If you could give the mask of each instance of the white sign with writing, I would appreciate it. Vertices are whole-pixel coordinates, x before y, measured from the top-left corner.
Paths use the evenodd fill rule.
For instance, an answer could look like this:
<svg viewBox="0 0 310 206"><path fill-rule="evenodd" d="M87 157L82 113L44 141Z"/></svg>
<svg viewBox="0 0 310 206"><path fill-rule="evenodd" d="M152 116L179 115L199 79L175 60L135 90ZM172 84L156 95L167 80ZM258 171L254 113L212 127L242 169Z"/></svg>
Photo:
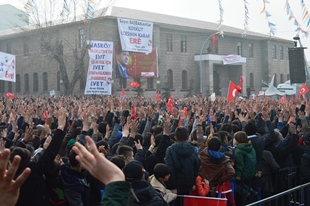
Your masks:
<svg viewBox="0 0 310 206"><path fill-rule="evenodd" d="M148 54L152 52L153 43L152 45L153 33L153 23L144 21L128 19L121 18L117 18L118 23L118 27L122 50L125 51L139 52Z"/></svg>
<svg viewBox="0 0 310 206"><path fill-rule="evenodd" d="M88 45L90 45L90 49L88 50L89 58L89 65L88 69L86 85L84 94L94 94L111 95L112 72L113 50L113 42L99 41L87 41Z"/></svg>
<svg viewBox="0 0 310 206"><path fill-rule="evenodd" d="M0 80L15 82L16 80L16 59L15 55L10 54L6 53L0 52Z"/></svg>

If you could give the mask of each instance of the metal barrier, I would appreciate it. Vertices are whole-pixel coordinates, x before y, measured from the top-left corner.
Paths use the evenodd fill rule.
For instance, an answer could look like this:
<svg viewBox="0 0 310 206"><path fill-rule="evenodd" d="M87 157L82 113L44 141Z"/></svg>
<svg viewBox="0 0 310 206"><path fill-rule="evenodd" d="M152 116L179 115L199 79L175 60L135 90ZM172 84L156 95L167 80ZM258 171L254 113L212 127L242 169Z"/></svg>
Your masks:
<svg viewBox="0 0 310 206"><path fill-rule="evenodd" d="M293 188L264 199L261 200L250 204L247 204L247 206L262 206L281 205L302 205L306 206L310 205L310 183L308 183Z"/></svg>

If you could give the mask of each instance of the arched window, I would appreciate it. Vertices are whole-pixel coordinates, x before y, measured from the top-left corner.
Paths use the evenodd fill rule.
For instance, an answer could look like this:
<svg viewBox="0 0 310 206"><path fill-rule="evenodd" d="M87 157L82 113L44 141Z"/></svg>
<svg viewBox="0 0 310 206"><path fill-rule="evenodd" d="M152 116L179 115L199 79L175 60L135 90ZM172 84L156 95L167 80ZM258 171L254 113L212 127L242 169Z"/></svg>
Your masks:
<svg viewBox="0 0 310 206"><path fill-rule="evenodd" d="M12 92L12 82L8 82L8 92Z"/></svg>
<svg viewBox="0 0 310 206"><path fill-rule="evenodd" d="M4 87L4 83L5 81L4 80L0 80L0 92L4 92L5 88Z"/></svg>
<svg viewBox="0 0 310 206"><path fill-rule="evenodd" d="M48 91L48 76L47 72L44 72L43 75L43 91Z"/></svg>
<svg viewBox="0 0 310 206"><path fill-rule="evenodd" d="M173 72L170 68L167 72L167 77L168 85L170 89L173 89Z"/></svg>
<svg viewBox="0 0 310 206"><path fill-rule="evenodd" d="M277 74L274 74L274 86L277 86L278 85L277 80Z"/></svg>
<svg viewBox="0 0 310 206"><path fill-rule="evenodd" d="M127 88L127 78L119 78L119 84L120 88Z"/></svg>
<svg viewBox="0 0 310 206"><path fill-rule="evenodd" d="M188 81L187 72L188 71L184 70L182 72L182 89L188 89Z"/></svg>
<svg viewBox="0 0 310 206"><path fill-rule="evenodd" d="M287 80L290 80L290 74L287 74Z"/></svg>
<svg viewBox="0 0 310 206"><path fill-rule="evenodd" d="M284 83L284 76L281 72L280 77L280 83Z"/></svg>
<svg viewBox="0 0 310 206"><path fill-rule="evenodd" d="M29 76L30 75L26 74L24 76L24 82L25 86L24 84L25 92L29 92Z"/></svg>
<svg viewBox="0 0 310 206"><path fill-rule="evenodd" d="M254 77L253 73L250 73L250 87L253 91L254 87Z"/></svg>
<svg viewBox="0 0 310 206"><path fill-rule="evenodd" d="M57 74L57 91L60 91L60 78L61 80L60 75L60 71L58 71Z"/></svg>
<svg viewBox="0 0 310 206"><path fill-rule="evenodd" d="M33 92L38 92L38 75L39 74L35 73L33 75Z"/></svg>
<svg viewBox="0 0 310 206"><path fill-rule="evenodd" d="M147 88L149 89L153 89L154 87L154 78L147 78Z"/></svg>
<svg viewBox="0 0 310 206"><path fill-rule="evenodd" d="M20 75L18 74L16 74L16 91L17 93L21 92L21 88Z"/></svg>

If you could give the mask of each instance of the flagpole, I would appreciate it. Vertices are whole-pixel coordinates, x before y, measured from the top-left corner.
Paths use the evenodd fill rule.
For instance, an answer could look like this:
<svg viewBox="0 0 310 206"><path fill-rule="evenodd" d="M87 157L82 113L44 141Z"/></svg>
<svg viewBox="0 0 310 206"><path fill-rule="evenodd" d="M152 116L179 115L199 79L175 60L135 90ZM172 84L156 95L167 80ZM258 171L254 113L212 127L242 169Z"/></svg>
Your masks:
<svg viewBox="0 0 310 206"><path fill-rule="evenodd" d="M203 88L202 84L203 86L202 80L203 82L202 69L202 52L205 45L208 40L214 35L218 34L220 32L216 32L214 33L207 37L207 38L202 45L200 52L200 92L202 96L203 94Z"/></svg>

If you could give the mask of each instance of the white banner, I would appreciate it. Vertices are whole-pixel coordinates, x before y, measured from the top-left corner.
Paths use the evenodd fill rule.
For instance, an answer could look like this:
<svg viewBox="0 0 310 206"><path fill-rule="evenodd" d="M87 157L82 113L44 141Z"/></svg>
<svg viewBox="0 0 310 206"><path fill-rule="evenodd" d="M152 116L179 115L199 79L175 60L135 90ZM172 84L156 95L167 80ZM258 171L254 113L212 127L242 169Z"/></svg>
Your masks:
<svg viewBox="0 0 310 206"><path fill-rule="evenodd" d="M118 27L122 50L125 51L139 52L148 54L152 52L152 46L153 24L152 22L148 22L137 20L127 19L121 18L117 18L118 23Z"/></svg>
<svg viewBox="0 0 310 206"><path fill-rule="evenodd" d="M6 53L0 52L0 80L15 82L16 80L16 59L15 55L10 54Z"/></svg>
<svg viewBox="0 0 310 206"><path fill-rule="evenodd" d="M223 63L224 65L228 64L239 63L244 63L244 62L241 57L240 55L226 55L228 56L223 56L222 59L223 59Z"/></svg>
<svg viewBox="0 0 310 206"><path fill-rule="evenodd" d="M113 42L99 41L86 41L92 47L88 50L89 58L89 65L88 69L86 85L84 94L96 94L111 95L112 72L113 52Z"/></svg>

